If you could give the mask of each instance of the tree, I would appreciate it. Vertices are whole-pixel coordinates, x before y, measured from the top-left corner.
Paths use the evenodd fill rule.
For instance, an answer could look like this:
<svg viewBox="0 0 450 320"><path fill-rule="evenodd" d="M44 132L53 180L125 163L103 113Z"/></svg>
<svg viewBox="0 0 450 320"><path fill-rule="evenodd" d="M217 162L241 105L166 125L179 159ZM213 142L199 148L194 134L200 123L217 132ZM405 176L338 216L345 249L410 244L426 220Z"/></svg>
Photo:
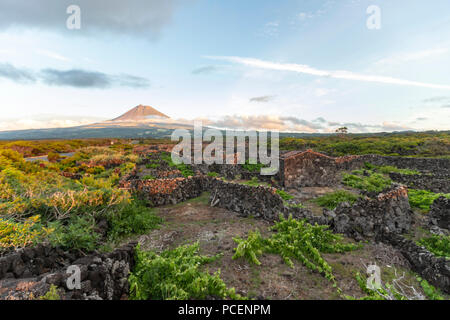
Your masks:
<svg viewBox="0 0 450 320"><path fill-rule="evenodd" d="M348 128L346 127L341 127L335 130L335 131L339 136L344 137L348 132Z"/></svg>

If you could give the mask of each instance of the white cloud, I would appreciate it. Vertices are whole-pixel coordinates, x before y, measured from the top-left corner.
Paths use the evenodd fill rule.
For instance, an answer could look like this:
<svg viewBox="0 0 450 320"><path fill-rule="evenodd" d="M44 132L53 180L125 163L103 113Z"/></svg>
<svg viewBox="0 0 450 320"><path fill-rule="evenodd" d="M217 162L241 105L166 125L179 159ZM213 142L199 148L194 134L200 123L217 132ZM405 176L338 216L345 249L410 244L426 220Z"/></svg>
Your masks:
<svg viewBox="0 0 450 320"><path fill-rule="evenodd" d="M0 131L19 130L33 129L56 128L71 127L85 125L93 123L101 120L100 118L90 117L75 117L53 116L47 116L38 116L26 118L16 119L11 119L0 121Z"/></svg>
<svg viewBox="0 0 450 320"><path fill-rule="evenodd" d="M207 56L206 58L226 61L258 68L281 71L288 71L312 75L321 77L325 77L348 80L389 84L430 88L450 90L450 85L444 85L421 82L407 80L384 76L361 74L343 70L337 70L331 71L316 69L306 65L290 63L281 63L262 60L253 58L249 58L232 56Z"/></svg>
<svg viewBox="0 0 450 320"><path fill-rule="evenodd" d="M58 53L47 50L43 50L39 49L35 52L39 55L44 56L57 60L65 62L70 62L71 60L71 59L62 55Z"/></svg>
<svg viewBox="0 0 450 320"><path fill-rule="evenodd" d="M450 51L446 48L434 48L432 49L428 49L420 51L413 52L409 52L393 55L391 57L385 58L375 62L375 65L381 66L384 65L390 65L402 63L406 63L419 60L430 58L438 56L443 55Z"/></svg>

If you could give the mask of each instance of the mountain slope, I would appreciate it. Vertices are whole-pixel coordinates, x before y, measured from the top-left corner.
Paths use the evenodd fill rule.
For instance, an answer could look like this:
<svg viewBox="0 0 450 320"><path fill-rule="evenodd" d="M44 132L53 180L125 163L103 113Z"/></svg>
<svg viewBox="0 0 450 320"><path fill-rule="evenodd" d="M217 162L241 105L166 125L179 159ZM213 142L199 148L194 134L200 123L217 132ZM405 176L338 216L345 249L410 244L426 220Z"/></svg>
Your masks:
<svg viewBox="0 0 450 320"><path fill-rule="evenodd" d="M120 116L111 120L112 121L139 121L153 119L169 119L170 117L160 112L154 108L150 106L139 105Z"/></svg>

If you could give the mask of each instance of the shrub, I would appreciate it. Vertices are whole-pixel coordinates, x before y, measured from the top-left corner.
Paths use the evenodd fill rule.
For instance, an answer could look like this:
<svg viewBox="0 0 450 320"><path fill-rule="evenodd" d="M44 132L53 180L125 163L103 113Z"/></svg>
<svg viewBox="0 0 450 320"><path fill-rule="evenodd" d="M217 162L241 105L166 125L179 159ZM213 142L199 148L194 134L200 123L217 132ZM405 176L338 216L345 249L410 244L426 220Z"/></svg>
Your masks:
<svg viewBox="0 0 450 320"><path fill-rule="evenodd" d="M146 206L144 202L136 199L134 199L130 204L122 206L118 211L108 216L110 228L108 234L108 238L111 240L116 240L129 235L138 234L138 235L143 234L150 230L157 228L162 221L162 219L155 214L153 209Z"/></svg>
<svg viewBox="0 0 450 320"><path fill-rule="evenodd" d="M382 174L373 172L369 170L356 170L351 174L344 174L343 179L343 183L348 186L358 189L363 190L370 192L380 192L392 185L392 180Z"/></svg>
<svg viewBox="0 0 450 320"><path fill-rule="evenodd" d="M246 159L245 164L242 165L243 169L244 169L250 172L260 172L261 168L265 167L264 166L262 163L250 164L248 160L247 161Z"/></svg>
<svg viewBox="0 0 450 320"><path fill-rule="evenodd" d="M57 162L61 158L59 154L54 152L49 152L47 156L48 161L51 162Z"/></svg>
<svg viewBox="0 0 450 320"><path fill-rule="evenodd" d="M434 193L430 191L425 190L421 190L409 189L408 192L409 202L412 208L418 208L425 212L429 211L432 204L435 200L441 196L446 196L444 197L450 198L450 194L436 193Z"/></svg>
<svg viewBox="0 0 450 320"><path fill-rule="evenodd" d="M423 238L418 241L418 244L423 246L426 248L436 256L450 258L450 236L438 235L432 235L431 237Z"/></svg>
<svg viewBox="0 0 450 320"><path fill-rule="evenodd" d="M207 176L212 177L217 177L220 175L216 172L208 172Z"/></svg>
<svg viewBox="0 0 450 320"><path fill-rule="evenodd" d="M420 278L422 277L417 277L417 280L420 284L424 292L426 297L430 300L444 300L444 299L440 291L436 288L430 284L424 279Z"/></svg>
<svg viewBox="0 0 450 320"><path fill-rule="evenodd" d="M46 294L40 297L40 300L61 300L61 298L58 291L58 287L56 285L52 284Z"/></svg>
<svg viewBox="0 0 450 320"><path fill-rule="evenodd" d="M28 246L43 240L43 239L54 231L50 229L39 227L40 216L34 216L27 219L22 223L9 220L5 220L0 217L0 248L19 248Z"/></svg>
<svg viewBox="0 0 450 320"><path fill-rule="evenodd" d="M304 220L297 220L290 217L286 220L280 214L280 221L275 224L271 229L277 232L265 240L258 231L250 233L247 239L242 239L237 237L232 239L239 245L234 249L235 253L233 259L241 257L245 257L251 262L259 265L260 263L257 257L264 252L277 254L281 255L286 264L293 267L292 257L302 263L308 268L322 274L331 281L335 282L331 267L322 257L320 253L339 253L357 249L357 245L343 243L343 236L327 230L328 226L311 225Z"/></svg>
<svg viewBox="0 0 450 320"><path fill-rule="evenodd" d="M277 189L276 192L282 199L286 201L289 200L293 199L294 197L283 190L279 189Z"/></svg>
<svg viewBox="0 0 450 320"><path fill-rule="evenodd" d="M334 192L333 192L317 198L313 200L315 202L322 207L324 207L330 210L332 210L336 208L340 203L344 202L348 202L351 204L355 203L359 197L356 195L348 191L344 190L339 190Z"/></svg>
<svg viewBox="0 0 450 320"><path fill-rule="evenodd" d="M74 216L69 220L67 225L62 225L59 221L49 224L56 230L50 234L49 241L55 246L59 246L65 249L72 249L85 251L89 252L95 249L101 236L95 230L95 221L92 217L82 216Z"/></svg>
<svg viewBox="0 0 450 320"><path fill-rule="evenodd" d="M130 289L130 298L134 300L162 299L167 300L205 299L208 297L214 297L220 299L227 299L225 298L237 299L241 297L232 289L228 289L223 281L220 277L220 270L212 275L207 272L200 270L200 267L219 258L219 255L210 257L198 255L199 245L197 243L192 245L181 246L173 250L168 250L163 252L159 255L153 252L144 252L138 247L136 251L136 265L133 271L129 277Z"/></svg>

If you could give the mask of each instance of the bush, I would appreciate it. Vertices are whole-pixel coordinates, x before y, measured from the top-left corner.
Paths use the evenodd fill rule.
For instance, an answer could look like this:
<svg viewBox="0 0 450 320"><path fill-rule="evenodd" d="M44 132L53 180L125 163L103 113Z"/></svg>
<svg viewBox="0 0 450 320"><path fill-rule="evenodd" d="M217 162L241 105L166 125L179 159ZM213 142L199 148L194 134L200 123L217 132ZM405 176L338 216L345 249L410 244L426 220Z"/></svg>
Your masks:
<svg viewBox="0 0 450 320"><path fill-rule="evenodd" d="M237 299L241 297L235 293L234 289L228 289L223 281L220 277L220 270L212 275L207 272L201 271L200 267L219 258L219 255L210 257L199 255L199 245L197 243L192 245L181 246L173 250L168 250L163 252L159 255L153 252L144 252L138 247L136 251L136 265L134 270L129 277L130 289L130 298L134 300L162 299L167 300L205 299L210 297L214 297L220 299Z"/></svg>
<svg viewBox="0 0 450 320"><path fill-rule="evenodd" d="M266 165L261 164L263 163L250 164L248 160L247 161L246 159L245 164L242 165L243 169L244 169L250 172L260 172L261 168L262 168Z"/></svg>
<svg viewBox="0 0 450 320"><path fill-rule="evenodd" d="M290 200L294 198L294 197L283 190L279 189L277 189L276 192L284 201Z"/></svg>
<svg viewBox="0 0 450 320"><path fill-rule="evenodd" d="M370 192L380 192L387 188L391 186L392 180L382 174L374 172L370 170L356 170L351 174L344 174L343 179L343 183L348 186L358 189L363 190Z"/></svg>
<svg viewBox="0 0 450 320"><path fill-rule="evenodd" d="M56 285L52 284L50 287L48 292L44 295L40 297L40 300L61 300L61 298L58 291L58 287Z"/></svg>
<svg viewBox="0 0 450 320"><path fill-rule="evenodd" d="M155 214L153 209L146 206L144 202L136 199L134 199L129 205L125 205L115 213L109 215L108 217L110 228L108 234L108 238L113 241L121 238L122 237L129 236L135 234L139 235L147 232L150 230L157 228L162 221L162 219Z"/></svg>
<svg viewBox="0 0 450 320"><path fill-rule="evenodd" d="M431 235L433 236L427 238L423 238L418 241L418 244L425 247L426 248L435 255L439 257L443 257L450 258L450 236L438 235Z"/></svg>
<svg viewBox="0 0 450 320"><path fill-rule="evenodd" d="M59 246L67 250L72 249L90 252L95 249L101 236L95 230L95 221L92 217L82 216L74 216L69 220L67 225L63 225L58 221L49 224L56 230L48 237L53 246Z"/></svg>
<svg viewBox="0 0 450 320"><path fill-rule="evenodd" d="M217 177L220 175L216 172L208 172L207 176L212 177Z"/></svg>
<svg viewBox="0 0 450 320"><path fill-rule="evenodd" d="M43 240L47 236L52 233L53 230L40 227L39 222L41 217L37 216L34 216L27 219L22 223L9 220L5 220L0 217L0 248L20 248L28 246L36 243Z"/></svg>
<svg viewBox="0 0 450 320"><path fill-rule="evenodd" d="M340 190L333 192L317 198L313 200L315 202L322 207L324 207L330 210L332 210L336 208L340 203L344 202L348 202L351 204L355 203L358 199L359 197L356 195L348 191L344 190Z"/></svg>
<svg viewBox="0 0 450 320"><path fill-rule="evenodd" d="M411 206L411 207L420 209L425 212L429 211L432 204L435 200L441 196L446 196L444 197L450 198L450 194L436 193L434 193L430 191L425 190L421 190L409 189L408 192L409 202Z"/></svg>
<svg viewBox="0 0 450 320"><path fill-rule="evenodd" d="M302 263L308 268L322 274L331 281L335 282L331 267L322 257L320 253L339 253L357 249L357 245L343 243L343 236L327 230L328 226L311 225L304 220L297 220L290 217L286 220L280 214L280 220L271 229L277 232L269 238L263 239L259 231L251 232L247 239L242 239L237 237L232 239L239 245L234 249L235 253L233 259L241 257L245 257L251 262L259 265L260 263L257 257L265 252L277 254L281 255L286 264L293 267L292 257Z"/></svg>
<svg viewBox="0 0 450 320"><path fill-rule="evenodd" d="M53 152L49 152L47 156L48 161L51 162L56 162L61 159L60 155L57 153Z"/></svg>

